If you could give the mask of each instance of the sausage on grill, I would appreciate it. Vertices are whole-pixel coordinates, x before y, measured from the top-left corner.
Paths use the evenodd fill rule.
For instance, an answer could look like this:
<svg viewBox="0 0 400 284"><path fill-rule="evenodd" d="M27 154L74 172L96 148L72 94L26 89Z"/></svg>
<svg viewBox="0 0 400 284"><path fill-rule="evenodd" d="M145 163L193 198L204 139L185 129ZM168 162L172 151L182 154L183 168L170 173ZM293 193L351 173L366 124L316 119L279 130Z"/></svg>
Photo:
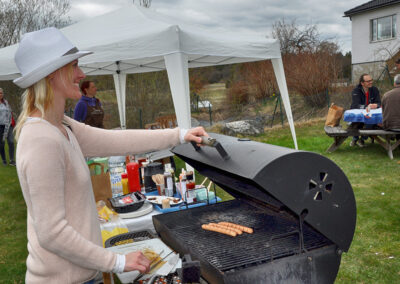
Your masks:
<svg viewBox="0 0 400 284"><path fill-rule="evenodd" d="M214 223L210 223L207 225L215 226L226 229L231 230L235 232L239 235L240 235L244 232L243 231L239 229L234 227L230 227L226 225Z"/></svg>
<svg viewBox="0 0 400 284"><path fill-rule="evenodd" d="M231 230L222 228L215 226L203 224L202 227L202 229L216 232L232 236L233 237L234 237L238 234L237 233Z"/></svg>
<svg viewBox="0 0 400 284"><path fill-rule="evenodd" d="M253 233L253 229L245 226L239 225L234 223L226 222L219 222L218 224L230 227L236 228L241 230L247 233L251 234Z"/></svg>

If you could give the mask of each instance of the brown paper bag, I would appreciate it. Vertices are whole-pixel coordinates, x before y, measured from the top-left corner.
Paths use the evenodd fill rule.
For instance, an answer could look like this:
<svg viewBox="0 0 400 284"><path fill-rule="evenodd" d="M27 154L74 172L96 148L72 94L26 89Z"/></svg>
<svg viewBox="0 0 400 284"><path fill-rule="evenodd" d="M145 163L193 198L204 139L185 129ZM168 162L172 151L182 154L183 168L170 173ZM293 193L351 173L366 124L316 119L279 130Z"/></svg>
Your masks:
<svg viewBox="0 0 400 284"><path fill-rule="evenodd" d="M344 110L343 108L336 105L335 106L333 102L330 108L329 108L325 124L327 126L335 127L339 125L344 112Z"/></svg>
<svg viewBox="0 0 400 284"><path fill-rule="evenodd" d="M100 166L101 168L101 174L97 175L91 175L91 178L93 190L95 198L95 201L98 202L99 200L103 200L109 208L112 208L110 203L108 199L112 197L112 192L111 187L110 176L108 172L104 174L104 167L102 164L98 163L93 163L89 165L89 169L96 166ZM94 169L93 172L95 172Z"/></svg>

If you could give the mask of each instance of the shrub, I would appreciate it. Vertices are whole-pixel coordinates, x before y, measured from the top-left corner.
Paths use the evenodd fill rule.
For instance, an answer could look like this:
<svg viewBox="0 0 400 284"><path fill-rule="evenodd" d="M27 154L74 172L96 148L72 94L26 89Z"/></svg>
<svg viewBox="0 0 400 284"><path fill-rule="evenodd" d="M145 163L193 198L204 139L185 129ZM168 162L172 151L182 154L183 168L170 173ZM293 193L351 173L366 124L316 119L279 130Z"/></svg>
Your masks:
<svg viewBox="0 0 400 284"><path fill-rule="evenodd" d="M243 105L247 104L249 100L248 89L247 85L244 81L240 81L238 82L232 83L231 88L227 90L226 96L227 94L227 104L229 104L233 109L234 110L239 110L241 109Z"/></svg>

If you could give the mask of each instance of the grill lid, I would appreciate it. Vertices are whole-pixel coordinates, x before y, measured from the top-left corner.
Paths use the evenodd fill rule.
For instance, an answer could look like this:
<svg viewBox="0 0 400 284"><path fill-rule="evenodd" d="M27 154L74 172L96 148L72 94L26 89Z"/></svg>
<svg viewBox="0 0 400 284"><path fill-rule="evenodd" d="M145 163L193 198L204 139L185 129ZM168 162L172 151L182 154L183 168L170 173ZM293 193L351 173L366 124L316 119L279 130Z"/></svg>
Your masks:
<svg viewBox="0 0 400 284"><path fill-rule="evenodd" d="M253 141L211 133L212 137L216 139L217 146L222 147L223 151L210 147L204 146L197 150L190 144L182 144L173 148L171 151L236 198L246 198L260 201L276 208L286 207L295 214L304 216L305 221L337 245L341 250L348 251L354 234L356 219L356 209L355 200L352 188L347 178L341 169L330 160L316 153L295 150Z"/></svg>

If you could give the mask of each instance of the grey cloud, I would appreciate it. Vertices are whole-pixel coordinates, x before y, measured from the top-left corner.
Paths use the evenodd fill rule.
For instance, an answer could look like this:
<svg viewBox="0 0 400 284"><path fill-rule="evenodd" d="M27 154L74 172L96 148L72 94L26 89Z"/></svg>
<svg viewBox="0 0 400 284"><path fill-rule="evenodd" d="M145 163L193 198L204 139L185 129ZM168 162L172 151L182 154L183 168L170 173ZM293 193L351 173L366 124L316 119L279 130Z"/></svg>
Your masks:
<svg viewBox="0 0 400 284"><path fill-rule="evenodd" d="M189 21L199 24L211 26L223 26L232 29L243 31L247 30L270 36L272 24L278 20L284 18L288 21L295 19L299 25L317 24L320 32L323 38L336 38L344 51L350 50L351 44L351 21L347 18L343 18L343 12L368 1L366 0L337 1L319 0L290 0L284 1L262 0L253 0L249 1L237 0L153 0L151 8L155 10L174 17L178 16L185 21ZM104 6L104 9L112 7L121 7L133 2L130 0L71 0L73 8L82 3L93 3ZM77 18L73 20L79 20L79 15L84 15L84 11L80 11L76 9L71 9Z"/></svg>

